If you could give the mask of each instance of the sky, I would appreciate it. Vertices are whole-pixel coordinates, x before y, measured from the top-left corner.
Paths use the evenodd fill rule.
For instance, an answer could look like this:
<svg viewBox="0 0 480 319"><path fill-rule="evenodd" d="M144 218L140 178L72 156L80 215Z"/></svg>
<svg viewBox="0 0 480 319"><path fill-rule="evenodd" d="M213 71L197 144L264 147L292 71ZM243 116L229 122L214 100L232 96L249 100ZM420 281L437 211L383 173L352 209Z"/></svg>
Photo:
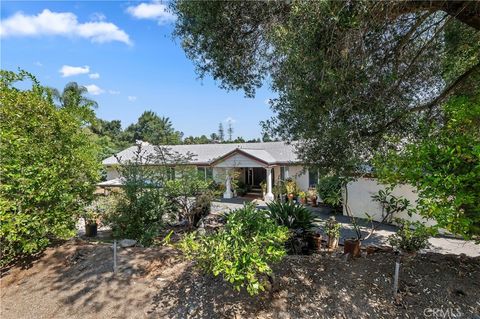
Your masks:
<svg viewBox="0 0 480 319"><path fill-rule="evenodd" d="M220 121L225 127L230 121L234 129L234 137L239 136L249 139L261 136L260 121L270 118L273 114L266 103L276 95L266 85L258 90L255 98L245 98L243 91L227 91L219 88L217 83L210 77L200 80L191 61L187 59L178 39L174 39L172 33L175 17L165 10L165 2L79 1L50 2L46 1L2 1L0 16L1 68L15 71L19 68L32 72L43 85L61 89L69 82L73 81L88 88L90 97L98 102L97 117L108 120L120 119L124 128L136 120L144 110L152 110L161 116L169 117L176 129L184 132L185 136L209 135L217 131Z"/></svg>

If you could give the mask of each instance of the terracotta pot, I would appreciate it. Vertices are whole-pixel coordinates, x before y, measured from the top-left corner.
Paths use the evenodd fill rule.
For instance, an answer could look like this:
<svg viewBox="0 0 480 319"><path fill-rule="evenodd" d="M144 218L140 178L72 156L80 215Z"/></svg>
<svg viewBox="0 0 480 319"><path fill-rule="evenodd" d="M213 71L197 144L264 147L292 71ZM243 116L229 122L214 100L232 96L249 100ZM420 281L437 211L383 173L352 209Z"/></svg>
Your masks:
<svg viewBox="0 0 480 319"><path fill-rule="evenodd" d="M328 239L327 244L327 248L328 246L329 250L333 250L337 249L338 245L338 237L333 237L329 236Z"/></svg>
<svg viewBox="0 0 480 319"><path fill-rule="evenodd" d="M294 196L294 194L288 194L288 200L291 201L293 200Z"/></svg>
<svg viewBox="0 0 480 319"><path fill-rule="evenodd" d="M311 197L311 205L314 207L318 207L317 201L317 197Z"/></svg>
<svg viewBox="0 0 480 319"><path fill-rule="evenodd" d="M361 256L360 245L360 240L354 239L348 239L344 241L344 253L347 254L347 253L351 255L349 256L355 257L359 257Z"/></svg>
<svg viewBox="0 0 480 319"><path fill-rule="evenodd" d="M299 198L299 202L302 204L305 204L306 202L305 198Z"/></svg>
<svg viewBox="0 0 480 319"><path fill-rule="evenodd" d="M322 245L322 235L318 234L310 234L308 237L308 244L310 249L316 252L317 252L321 251Z"/></svg>
<svg viewBox="0 0 480 319"><path fill-rule="evenodd" d="M96 223L94 224L86 224L85 227L85 235L88 237L96 237L97 235L97 225Z"/></svg>

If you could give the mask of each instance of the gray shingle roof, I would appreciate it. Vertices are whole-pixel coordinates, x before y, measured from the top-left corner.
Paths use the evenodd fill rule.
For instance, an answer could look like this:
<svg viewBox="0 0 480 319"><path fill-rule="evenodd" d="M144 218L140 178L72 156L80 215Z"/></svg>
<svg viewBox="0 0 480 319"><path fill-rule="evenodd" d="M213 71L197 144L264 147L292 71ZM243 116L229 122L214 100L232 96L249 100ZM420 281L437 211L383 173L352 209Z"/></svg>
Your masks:
<svg viewBox="0 0 480 319"><path fill-rule="evenodd" d="M284 142L264 142L262 143L242 143L220 144L205 144L183 145L165 145L169 150L185 155L189 152L195 155L190 164L210 164L215 160L239 148L250 155L270 164L294 162L299 162L295 153L295 146ZM137 146L132 146L116 154L122 162L132 160L137 149ZM142 150L145 156L155 154L155 146L148 143L142 143ZM105 166L118 164L117 160L113 155L102 162Z"/></svg>

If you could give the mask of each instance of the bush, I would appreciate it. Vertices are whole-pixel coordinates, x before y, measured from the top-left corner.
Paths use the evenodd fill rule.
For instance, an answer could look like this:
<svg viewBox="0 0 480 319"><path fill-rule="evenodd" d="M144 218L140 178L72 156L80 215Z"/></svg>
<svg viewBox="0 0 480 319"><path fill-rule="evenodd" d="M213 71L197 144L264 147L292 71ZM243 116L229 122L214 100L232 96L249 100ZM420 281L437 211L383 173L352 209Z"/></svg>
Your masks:
<svg viewBox="0 0 480 319"><path fill-rule="evenodd" d="M400 226L396 233L396 234L389 236L388 241L390 245L400 251L410 253L416 252L422 249L428 248L429 244L428 239L433 234L433 230L427 227L423 224L419 222L411 222L404 220L400 219L396 219L396 222L400 224Z"/></svg>
<svg viewBox="0 0 480 319"><path fill-rule="evenodd" d="M280 261L286 253L284 245L288 238L288 228L276 225L273 220L266 218L265 212L257 210L253 205L246 205L242 208L234 211L227 215L225 228L216 233L208 235L200 235L193 233L188 234L178 243L178 247L188 259L194 259L202 270L215 276L222 275L224 280L229 282L239 291L243 286L252 295L264 290L268 280L268 276L272 274L271 263Z"/></svg>
<svg viewBox="0 0 480 319"><path fill-rule="evenodd" d="M171 212L172 208L161 192L161 188L163 181L162 175L158 170L152 169L150 165L144 165L144 161L148 164L148 160L144 158L141 144L139 144L135 153L135 157L133 161L123 163L118 166L119 171L124 180L122 191L114 195L116 200L115 206L105 217L107 224L111 225L114 236L120 238L126 238L138 240L143 245L147 246L152 244L154 238L158 235L163 224L164 213Z"/></svg>
<svg viewBox="0 0 480 319"><path fill-rule="evenodd" d="M202 217L209 213L210 209L210 203L215 196L215 192L210 190L212 182L199 175L196 168L192 166L184 166L176 168L176 175L175 179L166 181L162 190L162 193L170 203L177 215L177 219L183 221L183 220L187 221L190 227L195 227L200 219Z"/></svg>
<svg viewBox="0 0 480 319"><path fill-rule="evenodd" d="M337 221L336 221L334 216L331 216L325 223L325 232L327 235L328 236L332 238L339 238L340 236L341 224Z"/></svg>
<svg viewBox="0 0 480 319"><path fill-rule="evenodd" d="M55 107L48 90L40 86L34 77L23 71L18 74L1 70L0 91L1 106L0 111L0 155L1 159L0 172L1 179L0 188L0 237L1 257L0 266L10 263L17 257L34 254L42 250L55 238L67 238L75 234L75 217L81 210L84 203L88 203L93 196L94 186L99 177L100 164L96 159L97 151L90 133L82 127L81 120L69 109ZM14 87L16 81L32 80L33 84L32 89L20 90Z"/></svg>
<svg viewBox="0 0 480 319"><path fill-rule="evenodd" d="M337 207L341 205L343 200L342 197L342 187L345 183L344 179L337 176L328 176L320 179L317 185L317 191L318 195L324 204L330 205L334 207Z"/></svg>
<svg viewBox="0 0 480 319"><path fill-rule="evenodd" d="M267 204L268 209L267 213L270 218L275 221L278 225L285 226L288 228L293 230L298 229L305 231L314 227L313 223L315 218L309 210L305 207L301 205L288 201L284 203L278 201L274 201Z"/></svg>

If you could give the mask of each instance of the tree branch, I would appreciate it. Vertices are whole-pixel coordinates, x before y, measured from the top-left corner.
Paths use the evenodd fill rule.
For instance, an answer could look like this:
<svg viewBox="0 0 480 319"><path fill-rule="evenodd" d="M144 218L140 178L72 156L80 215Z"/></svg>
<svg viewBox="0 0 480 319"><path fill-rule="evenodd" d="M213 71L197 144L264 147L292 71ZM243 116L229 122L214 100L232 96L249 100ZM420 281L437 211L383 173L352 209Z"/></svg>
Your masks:
<svg viewBox="0 0 480 319"><path fill-rule="evenodd" d="M479 61L466 71L447 87L434 99L426 103L403 111L401 115L396 117L388 122L380 129L374 132L363 134L361 135L368 136L373 136L383 132L391 126L399 121L409 114L422 111L428 109L430 109L445 99L473 74L478 71L480 71L480 61Z"/></svg>
<svg viewBox="0 0 480 319"><path fill-rule="evenodd" d="M399 2L395 9L391 10L394 17L404 14L416 12L420 10L433 11L442 11L475 29L480 30L480 1L436 1L432 0L430 1L406 0L405 1Z"/></svg>

